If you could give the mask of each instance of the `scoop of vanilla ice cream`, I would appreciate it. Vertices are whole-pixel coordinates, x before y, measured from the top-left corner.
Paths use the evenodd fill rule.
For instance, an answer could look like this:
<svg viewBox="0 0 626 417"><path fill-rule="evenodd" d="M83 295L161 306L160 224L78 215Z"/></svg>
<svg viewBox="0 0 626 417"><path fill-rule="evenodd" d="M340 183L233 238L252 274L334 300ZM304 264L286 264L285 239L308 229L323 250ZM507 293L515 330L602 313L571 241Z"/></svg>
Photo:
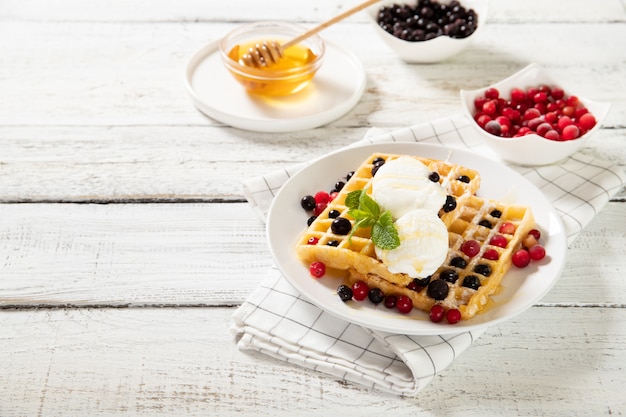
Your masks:
<svg viewBox="0 0 626 417"><path fill-rule="evenodd" d="M431 181L428 177L430 173L428 167L418 160L407 156L403 156L394 160L388 161L379 168L372 182L372 198L381 206L390 211L394 219L398 219L412 210L423 209L438 212L446 201L446 192L439 183Z"/></svg>
<svg viewBox="0 0 626 417"><path fill-rule="evenodd" d="M420 209L411 211L398 219L395 223L399 234L400 246L391 250L385 250L375 247L376 256L386 265L388 270L393 273L404 273L414 278L422 278L433 274L446 259L448 248L448 233L445 225L435 211Z"/></svg>

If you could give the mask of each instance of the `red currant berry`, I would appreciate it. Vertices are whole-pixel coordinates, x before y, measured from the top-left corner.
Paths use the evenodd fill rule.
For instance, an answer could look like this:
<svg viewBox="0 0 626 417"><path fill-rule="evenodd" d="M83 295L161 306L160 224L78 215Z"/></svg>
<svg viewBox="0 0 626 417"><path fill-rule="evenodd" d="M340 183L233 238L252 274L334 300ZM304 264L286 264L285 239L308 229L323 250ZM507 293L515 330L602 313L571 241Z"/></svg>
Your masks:
<svg viewBox="0 0 626 417"><path fill-rule="evenodd" d="M314 214L315 216L319 216L326 208L327 207L327 203L317 203L314 210Z"/></svg>
<svg viewBox="0 0 626 417"><path fill-rule="evenodd" d="M541 237L541 232L537 229L532 229L527 233L534 236L538 242Z"/></svg>
<svg viewBox="0 0 626 417"><path fill-rule="evenodd" d="M460 248L461 250L466 256L471 257L475 256L479 253L480 249L480 244L475 240L468 240L464 242L463 243Z"/></svg>
<svg viewBox="0 0 626 417"><path fill-rule="evenodd" d="M319 242L319 238L315 237L312 237L308 239L307 244L311 245L315 245Z"/></svg>
<svg viewBox="0 0 626 417"><path fill-rule="evenodd" d="M461 320L461 314L459 310L457 309L449 309L446 314L446 318L449 324L454 324Z"/></svg>
<svg viewBox="0 0 626 417"><path fill-rule="evenodd" d="M353 294L353 298L358 301L361 301L368 297L369 287L367 283L363 281L356 281L352 286Z"/></svg>
<svg viewBox="0 0 626 417"><path fill-rule="evenodd" d="M329 193L324 191L320 191L316 193L314 197L317 204L327 204L331 199Z"/></svg>
<svg viewBox="0 0 626 417"><path fill-rule="evenodd" d="M408 296L404 295L401 295L397 297L396 308L399 312L403 314L407 314L412 311L413 307L413 305L412 301Z"/></svg>
<svg viewBox="0 0 626 417"><path fill-rule="evenodd" d="M432 322L439 322L444 319L445 313L445 309L441 305L435 304L431 309L429 313L429 317Z"/></svg>
<svg viewBox="0 0 626 417"><path fill-rule="evenodd" d="M544 258L546 254L545 249L542 245L537 244L529 248L528 252L529 252L530 259L535 260L540 260Z"/></svg>
<svg viewBox="0 0 626 417"><path fill-rule="evenodd" d="M325 275L326 269L325 264L321 262L312 262L309 269L312 276L316 278L320 278Z"/></svg>
<svg viewBox="0 0 626 417"><path fill-rule="evenodd" d="M507 234L511 235L515 233L516 227L513 223L509 222L505 222L500 226L499 231L500 233Z"/></svg>
<svg viewBox="0 0 626 417"><path fill-rule="evenodd" d="M504 236L500 235L494 235L490 240L489 242L491 245L503 248L506 248L508 244L508 240Z"/></svg>
<svg viewBox="0 0 626 417"><path fill-rule="evenodd" d="M499 253L494 249L488 249L483 253L482 257L489 260L494 260L494 261L499 259Z"/></svg>
<svg viewBox="0 0 626 417"><path fill-rule="evenodd" d="M520 249L514 253L512 257L512 262L515 266L519 268L523 268L527 266L530 262L530 257L529 252L525 249Z"/></svg>
<svg viewBox="0 0 626 417"><path fill-rule="evenodd" d="M389 295L385 297L384 302L385 307L389 309L392 309L396 307L398 298L396 295Z"/></svg>

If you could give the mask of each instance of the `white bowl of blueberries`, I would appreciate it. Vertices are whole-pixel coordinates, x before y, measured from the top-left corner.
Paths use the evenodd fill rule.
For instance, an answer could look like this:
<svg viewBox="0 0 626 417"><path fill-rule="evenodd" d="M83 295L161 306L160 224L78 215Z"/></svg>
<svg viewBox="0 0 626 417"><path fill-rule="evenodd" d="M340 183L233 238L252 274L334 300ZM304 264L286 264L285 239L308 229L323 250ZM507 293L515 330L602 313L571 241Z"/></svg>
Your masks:
<svg viewBox="0 0 626 417"><path fill-rule="evenodd" d="M489 0L409 0L402 2L397 2L384 0L367 9L367 13L376 31L384 42L404 60L408 63L436 63L447 59L461 52L472 42L485 25Z"/></svg>

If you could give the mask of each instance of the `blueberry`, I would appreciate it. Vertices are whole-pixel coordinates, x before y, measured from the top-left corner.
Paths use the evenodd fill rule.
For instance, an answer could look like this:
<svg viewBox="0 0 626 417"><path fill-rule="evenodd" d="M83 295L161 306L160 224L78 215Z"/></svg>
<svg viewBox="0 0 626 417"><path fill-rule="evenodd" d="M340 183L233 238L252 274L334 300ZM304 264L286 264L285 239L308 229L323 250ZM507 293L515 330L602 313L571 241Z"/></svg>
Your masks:
<svg viewBox="0 0 626 417"><path fill-rule="evenodd" d="M470 178L466 175L462 175L458 177L457 180L461 182L468 183L470 182Z"/></svg>
<svg viewBox="0 0 626 417"><path fill-rule="evenodd" d="M339 192L345 186L345 182L341 181L338 181L335 183L334 190L335 191Z"/></svg>
<svg viewBox="0 0 626 417"><path fill-rule="evenodd" d="M438 280L431 281L428 286L427 291L427 295L432 298L436 300L444 300L447 296L449 291L449 287L447 283L440 279L436 279Z"/></svg>
<svg viewBox="0 0 626 417"><path fill-rule="evenodd" d="M428 178L433 182L439 182L440 178L439 174L438 173L433 171L433 172L430 173Z"/></svg>
<svg viewBox="0 0 626 417"><path fill-rule="evenodd" d="M309 211L314 210L316 206L316 202L315 199L312 195L307 195L301 199L301 205L303 209Z"/></svg>
<svg viewBox="0 0 626 417"><path fill-rule="evenodd" d="M480 286L481 285L480 281L478 277L474 275L469 275L464 278L462 286L477 290Z"/></svg>
<svg viewBox="0 0 626 417"><path fill-rule="evenodd" d="M327 243L327 246L335 247L339 246L339 241L337 240L332 240Z"/></svg>
<svg viewBox="0 0 626 417"><path fill-rule="evenodd" d="M467 262L464 258L460 257L455 257L450 261L450 265L458 268L462 269L466 268L467 264Z"/></svg>
<svg viewBox="0 0 626 417"><path fill-rule="evenodd" d="M375 304L378 304L383 301L385 297L381 289L374 287L376 288L371 288L368 293L368 297L371 302Z"/></svg>
<svg viewBox="0 0 626 417"><path fill-rule="evenodd" d="M353 298L353 293L352 289L348 286L343 284L338 287L337 292L340 298L343 302L347 302Z"/></svg>
<svg viewBox="0 0 626 417"><path fill-rule="evenodd" d="M495 218L501 218L502 214L503 213L499 210L497 209L493 209L495 210L491 211L490 215Z"/></svg>
<svg viewBox="0 0 626 417"><path fill-rule="evenodd" d="M490 276L492 271L491 270L490 266L485 264L479 264L474 267L474 272L475 272L482 275L487 277Z"/></svg>
<svg viewBox="0 0 626 417"><path fill-rule="evenodd" d="M328 216L330 218L334 218L332 219L339 217L341 213L337 210L333 210L335 209L329 211Z"/></svg>
<svg viewBox="0 0 626 417"><path fill-rule="evenodd" d="M349 181L353 176L355 172L353 171L351 171L347 173L346 177L346 181Z"/></svg>
<svg viewBox="0 0 626 417"><path fill-rule="evenodd" d="M317 219L317 216L312 216L307 219L307 226L310 226L313 222L314 221Z"/></svg>
<svg viewBox="0 0 626 417"><path fill-rule="evenodd" d="M343 217L336 217L331 224L331 228L332 232L338 235L347 235L350 231L352 227L352 226L349 220Z"/></svg>
<svg viewBox="0 0 626 417"><path fill-rule="evenodd" d="M446 282L455 283L458 279L458 275L456 271L452 269L448 269L443 271L439 274L440 279L446 281Z"/></svg>
<svg viewBox="0 0 626 417"><path fill-rule="evenodd" d="M480 221L479 224L480 225L487 228L491 229L493 226L491 222L485 219L484 219Z"/></svg>
<svg viewBox="0 0 626 417"><path fill-rule="evenodd" d="M452 211L456 208L457 204L456 200L453 196L449 195L447 195L446 200L442 208L446 213Z"/></svg>

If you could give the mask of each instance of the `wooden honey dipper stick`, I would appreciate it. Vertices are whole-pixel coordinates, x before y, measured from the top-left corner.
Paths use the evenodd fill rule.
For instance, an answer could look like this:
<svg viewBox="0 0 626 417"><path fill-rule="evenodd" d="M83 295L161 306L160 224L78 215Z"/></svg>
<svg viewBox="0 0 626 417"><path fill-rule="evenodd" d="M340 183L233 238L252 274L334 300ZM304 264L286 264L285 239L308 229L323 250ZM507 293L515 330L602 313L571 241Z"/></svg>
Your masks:
<svg viewBox="0 0 626 417"><path fill-rule="evenodd" d="M249 48L246 54L242 55L239 62L243 65L251 67L268 67L278 62L283 56L284 50L291 46L296 44L326 28L363 9L380 1L381 0L368 0L360 4L311 29L295 38L281 45L276 41L272 40L264 41Z"/></svg>

